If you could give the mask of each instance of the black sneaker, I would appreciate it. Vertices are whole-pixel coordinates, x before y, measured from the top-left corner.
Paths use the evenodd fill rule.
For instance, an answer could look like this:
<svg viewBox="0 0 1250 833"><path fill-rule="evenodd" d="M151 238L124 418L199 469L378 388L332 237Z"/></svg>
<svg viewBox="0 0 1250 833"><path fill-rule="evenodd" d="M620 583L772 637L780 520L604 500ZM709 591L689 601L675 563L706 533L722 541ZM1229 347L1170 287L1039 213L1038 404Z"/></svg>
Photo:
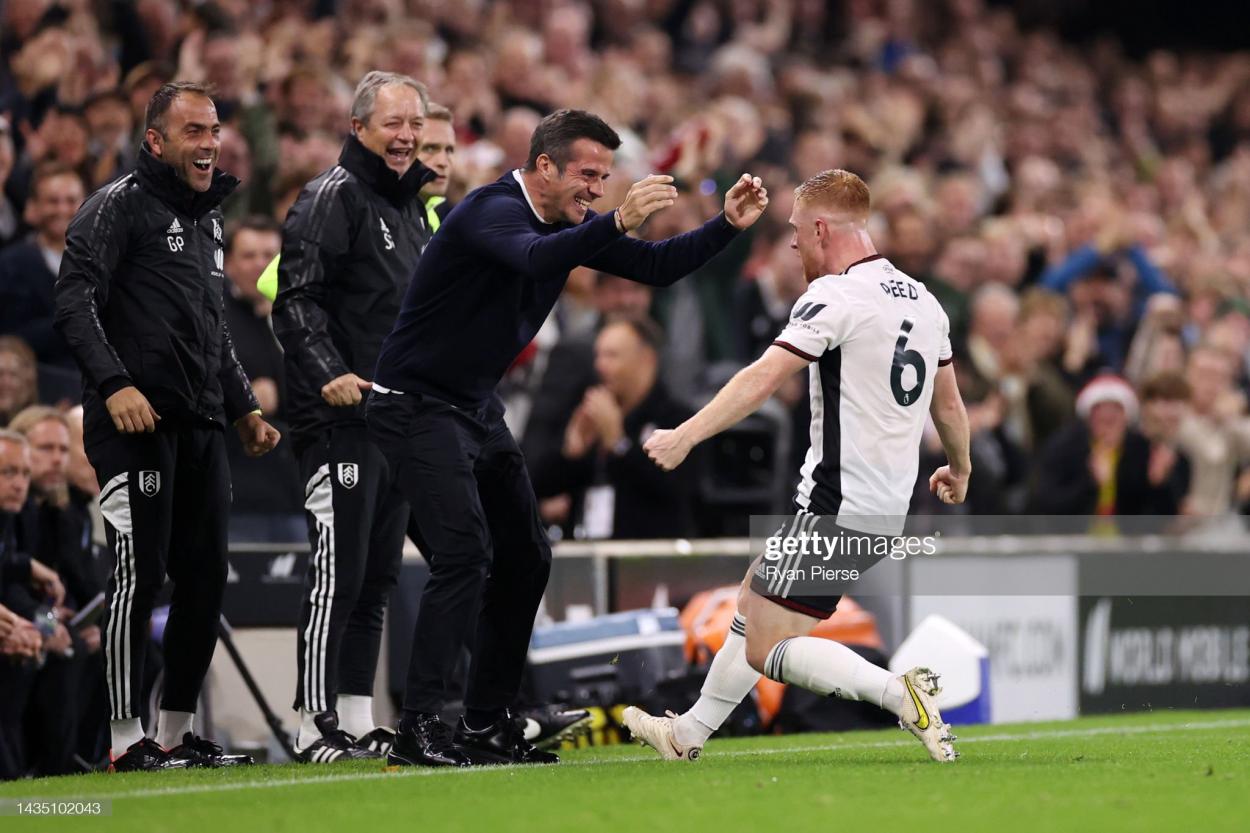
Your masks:
<svg viewBox="0 0 1250 833"><path fill-rule="evenodd" d="M515 719L522 730L525 739L540 749L548 749L557 746L564 741L570 741L590 731L592 720L591 713L585 709L572 709L559 705L549 705L518 711Z"/></svg>
<svg viewBox="0 0 1250 833"><path fill-rule="evenodd" d="M353 736L338 726L337 712L330 711L315 715L314 722L322 735L304 749L297 751L297 760L306 763L329 763L340 760L380 759L382 755L378 752L359 746Z"/></svg>
<svg viewBox="0 0 1250 833"><path fill-rule="evenodd" d="M188 732L183 735L182 743L171 750L169 754L176 758L186 759L188 767L216 768L251 765L256 762L250 755L240 755L226 754L220 745Z"/></svg>
<svg viewBox="0 0 1250 833"><path fill-rule="evenodd" d="M396 735L394 730L384 727L378 727L358 739L355 744L360 748L377 753L381 757L386 757L394 743Z"/></svg>
<svg viewBox="0 0 1250 833"><path fill-rule="evenodd" d="M175 757L150 738L145 737L128 747L123 755L113 760L109 768L110 772L148 771L186 768L190 763L185 758Z"/></svg>
<svg viewBox="0 0 1250 833"><path fill-rule="evenodd" d="M387 756L388 763L393 765L444 766L467 767L475 763L453 742L451 729L435 715L424 715L417 718L403 717L396 732L394 743Z"/></svg>
<svg viewBox="0 0 1250 833"><path fill-rule="evenodd" d="M469 729L463 717L459 720L454 741L478 762L500 764L516 763L521 764L552 764L560 762L556 754L538 749L525 738L524 733L510 713L506 712L490 726L480 730Z"/></svg>

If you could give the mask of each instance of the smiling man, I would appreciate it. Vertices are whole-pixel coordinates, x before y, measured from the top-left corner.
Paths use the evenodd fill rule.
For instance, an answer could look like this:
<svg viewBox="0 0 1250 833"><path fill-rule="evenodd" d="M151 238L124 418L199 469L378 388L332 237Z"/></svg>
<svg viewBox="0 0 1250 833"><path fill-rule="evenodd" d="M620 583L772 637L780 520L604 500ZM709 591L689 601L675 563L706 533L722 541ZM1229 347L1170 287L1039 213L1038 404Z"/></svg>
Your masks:
<svg viewBox="0 0 1250 833"><path fill-rule="evenodd" d="M258 457L275 447L280 434L264 421L248 380L237 359L223 313L223 220L219 202L239 184L237 178L216 169L220 127L214 103L202 85L181 82L161 85L148 104L144 142L135 171L90 195L71 223L55 289L56 325L84 375L84 444L101 486L100 506L117 565L109 584L109 618L105 639L115 770L143 770L192 765L219 766L245 762L191 732L200 689L214 652L227 572L227 522L231 498L223 422L234 424L247 454ZM156 740L146 737L140 721L151 610L168 574L175 586L164 644L167 665Z"/></svg>
<svg viewBox="0 0 1250 833"><path fill-rule="evenodd" d="M387 461L367 437L361 393L368 389L383 335L393 326L404 293L431 234L419 193L436 175L417 160L430 103L424 86L408 76L374 71L359 81L352 108L350 132L336 165L309 182L289 212L284 227L272 324L285 352L288 407L305 490L309 540L315 554L306 581L298 637L298 677L295 705L302 717L296 745L302 761L313 763L377 756L389 746L390 732L374 727L372 697L386 601L398 575L409 506L392 479Z"/></svg>
<svg viewBox="0 0 1250 833"><path fill-rule="evenodd" d="M598 215L589 206L602 196L620 138L603 120L585 111L562 110L547 116L534 131L526 165L471 193L453 209L429 245L409 287L397 323L383 345L368 406L369 430L409 500L431 573L417 614L402 721L389 758L391 763L464 766L476 763L551 763L558 759L526 742L507 711L517 695L535 613L548 579L551 556L522 454L504 422L496 384L549 315L573 267L584 265L644 283L668 285L699 268L763 213L768 197L759 179L744 175L725 196L725 210L690 233L652 244L625 236L677 198L669 176L649 176L633 185L620 208ZM458 654L472 619L478 620L464 715L454 736L438 717Z"/></svg>
<svg viewBox="0 0 1250 833"><path fill-rule="evenodd" d="M437 176L422 188L420 194L426 209L427 220L432 231L437 231L450 210L447 198L456 150L456 138L453 121L453 114L447 107L431 102L418 152L419 160L432 170Z"/></svg>

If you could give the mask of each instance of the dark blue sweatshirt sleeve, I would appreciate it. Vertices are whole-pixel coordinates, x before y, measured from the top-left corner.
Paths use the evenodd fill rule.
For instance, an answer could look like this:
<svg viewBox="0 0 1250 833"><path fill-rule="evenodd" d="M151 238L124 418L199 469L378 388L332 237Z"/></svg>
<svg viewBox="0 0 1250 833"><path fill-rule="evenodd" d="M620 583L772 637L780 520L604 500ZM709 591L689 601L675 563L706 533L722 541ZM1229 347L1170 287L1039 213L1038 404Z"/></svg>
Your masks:
<svg viewBox="0 0 1250 833"><path fill-rule="evenodd" d="M563 280L569 271L587 262L593 255L621 237L611 212L594 216L580 224L551 234L539 234L534 230L532 213L525 202L506 196L480 201L475 212L457 218L463 233L471 235L470 243L512 270L540 281L550 279Z"/></svg>
<svg viewBox="0 0 1250 833"><path fill-rule="evenodd" d="M657 242L643 241L628 237L622 237L585 262L589 267L642 283L657 286L668 286L696 270L726 247L738 233L722 213L704 223L700 228Z"/></svg>

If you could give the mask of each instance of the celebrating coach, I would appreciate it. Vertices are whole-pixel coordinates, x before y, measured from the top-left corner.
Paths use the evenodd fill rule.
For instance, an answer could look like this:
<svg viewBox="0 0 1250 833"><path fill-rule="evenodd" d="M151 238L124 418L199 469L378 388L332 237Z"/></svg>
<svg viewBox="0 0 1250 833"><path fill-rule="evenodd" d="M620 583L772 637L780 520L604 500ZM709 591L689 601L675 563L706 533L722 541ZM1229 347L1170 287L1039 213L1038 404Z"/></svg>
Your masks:
<svg viewBox="0 0 1250 833"><path fill-rule="evenodd" d="M507 710L516 697L536 609L547 582L551 556L521 452L503 421L503 405L494 391L500 377L548 316L574 266L584 265L645 283L667 285L700 267L761 215L768 198L758 179L744 175L726 196L725 211L691 232L654 244L624 236L677 198L669 177L651 176L633 185L620 209L598 216L588 206L602 195L619 137L604 121L584 111L563 110L546 117L534 131L527 165L476 191L450 212L421 259L394 329L383 344L368 405L369 429L409 500L431 569L417 618L402 719L390 758L391 763L462 766L480 762L556 762L556 755L536 750L524 739ZM480 609L464 713L454 736L436 715L444 704L446 683L472 617Z"/></svg>
<svg viewBox="0 0 1250 833"><path fill-rule="evenodd" d="M430 235L419 190L436 175L416 160L429 103L425 87L408 76L374 71L367 74L357 86L351 114L352 129L336 165L307 184L285 220L273 324L284 349L292 429L304 482L312 560L306 582L298 635L298 677L295 704L302 716L296 747L302 761L324 763L345 758L378 757L389 745L389 732L374 729L372 697L386 598L397 580L409 507L391 478L385 458L367 438L361 394L368 389L384 334L393 326L404 292Z"/></svg>
<svg viewBox="0 0 1250 833"><path fill-rule="evenodd" d="M124 770L193 765L218 766L244 762L191 733L196 702L214 650L227 570L227 526L231 493L222 421L234 423L247 453L256 457L275 447L280 434L263 420L249 383L235 355L223 314L223 217L218 205L239 180L215 169L220 147L217 111L205 87L187 82L161 85L147 106L145 142L134 172L92 194L72 221L56 287L56 325L72 352L84 378L84 433L87 453L99 480L108 541L116 555L105 638L114 768ZM140 720L150 613L167 573L175 585L164 638L165 678L156 743L145 736Z"/></svg>

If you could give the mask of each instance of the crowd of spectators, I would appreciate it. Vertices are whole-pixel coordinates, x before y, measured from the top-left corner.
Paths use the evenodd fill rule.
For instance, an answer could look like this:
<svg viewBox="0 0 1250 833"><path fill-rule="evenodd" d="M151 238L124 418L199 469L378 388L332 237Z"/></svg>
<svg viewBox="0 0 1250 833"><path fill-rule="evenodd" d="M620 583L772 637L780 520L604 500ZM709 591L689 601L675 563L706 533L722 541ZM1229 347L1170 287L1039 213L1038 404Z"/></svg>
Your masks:
<svg viewBox="0 0 1250 833"><path fill-rule="evenodd" d="M865 177L873 192L872 235L882 253L937 294L952 320L956 362L974 433L969 513L1184 514L1234 519L1250 501L1250 423L1246 399L1250 339L1250 53L1160 50L1132 57L1111 37L1073 44L1047 29L1026 29L1011 9L974 0L850 0L843 5L807 0L251 0L6 0L0 15L0 426L33 402L68 408L77 398L77 373L52 326L51 290L70 217L84 195L129 171L141 142L143 107L158 84L173 79L209 82L223 123L220 166L244 180L227 202L229 313L235 343L268 417L283 417L282 363L254 280L278 246L280 222L304 183L337 161L354 84L370 68L405 72L429 85L432 99L452 109L456 147L449 202L522 163L539 117L559 107L583 107L604 116L624 137L601 210L618 203L628 183L659 169L674 174L685 196L643 230L655 238L686 230L716 210L717 193L744 170L763 178L773 200L766 217L723 256L672 288L657 291L585 270L575 272L554 314L504 382L510 423L527 451L548 522L566 536L730 533L734 513L783 507L808 438L806 382L797 377L757 421L704 452L704 472L667 480L646 469L638 446L650 428L678 419L769 344L804 287L787 226L793 187L819 170L843 166ZM236 504L256 516L291 518L286 526L240 516L236 534L299 536L299 489L289 455L246 464L237 453ZM922 452L922 477L941 456L932 431ZM913 512L940 511L918 491Z"/></svg>

